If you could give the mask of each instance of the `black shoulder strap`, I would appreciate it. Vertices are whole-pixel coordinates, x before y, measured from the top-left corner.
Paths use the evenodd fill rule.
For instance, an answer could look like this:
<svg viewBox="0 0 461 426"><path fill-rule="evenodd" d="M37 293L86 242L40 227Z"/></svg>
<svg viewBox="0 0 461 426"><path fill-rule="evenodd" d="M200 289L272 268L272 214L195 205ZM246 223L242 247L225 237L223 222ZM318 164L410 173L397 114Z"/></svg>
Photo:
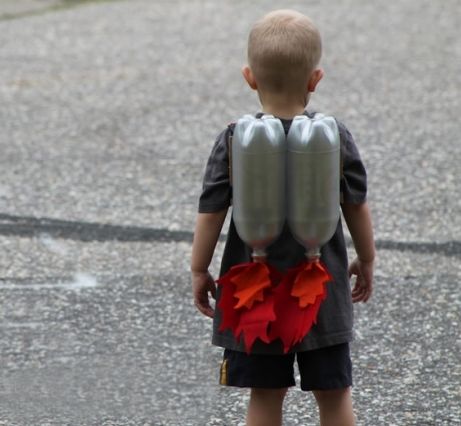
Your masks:
<svg viewBox="0 0 461 426"><path fill-rule="evenodd" d="M344 203L344 199L343 188L345 176L344 175L344 170L345 148L345 144L342 137L340 129L340 125L338 121L336 120L337 123L340 140L340 204Z"/></svg>
<svg viewBox="0 0 461 426"><path fill-rule="evenodd" d="M227 142L228 154L229 164L228 168L229 172L229 183L231 187L232 185L232 145L233 135L236 123L237 122L233 122L228 125L228 133Z"/></svg>

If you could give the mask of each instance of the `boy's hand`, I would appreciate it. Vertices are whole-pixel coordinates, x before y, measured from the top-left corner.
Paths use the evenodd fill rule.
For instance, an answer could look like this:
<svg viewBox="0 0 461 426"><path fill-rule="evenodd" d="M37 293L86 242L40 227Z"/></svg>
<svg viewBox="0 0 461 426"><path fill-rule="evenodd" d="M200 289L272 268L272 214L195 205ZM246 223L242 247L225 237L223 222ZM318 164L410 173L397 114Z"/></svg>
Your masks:
<svg viewBox="0 0 461 426"><path fill-rule="evenodd" d="M198 310L205 315L211 318L214 316L214 311L209 302L209 292L214 300L216 297L216 286L214 280L207 270L206 272L192 272L192 287L193 291L194 303Z"/></svg>
<svg viewBox="0 0 461 426"><path fill-rule="evenodd" d="M352 290L352 299L353 303L362 302L367 302L370 298L372 294L373 276L373 261L367 262L360 261L357 257L348 267L349 279L352 275L356 275L356 280L354 286Z"/></svg>

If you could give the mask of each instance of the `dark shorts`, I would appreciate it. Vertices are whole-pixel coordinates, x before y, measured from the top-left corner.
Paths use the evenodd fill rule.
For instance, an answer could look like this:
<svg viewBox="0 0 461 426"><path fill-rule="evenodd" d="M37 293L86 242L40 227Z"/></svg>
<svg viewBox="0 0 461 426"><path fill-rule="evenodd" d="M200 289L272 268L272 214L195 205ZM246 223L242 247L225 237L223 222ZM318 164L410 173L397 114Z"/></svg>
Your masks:
<svg viewBox="0 0 461 426"><path fill-rule="evenodd" d="M314 350L283 355L254 355L225 349L223 361L221 367L220 384L231 386L257 388L283 388L295 385L294 368L294 361L296 357L301 379L301 389L306 391L343 389L352 386L352 368L348 343L337 345Z"/></svg>

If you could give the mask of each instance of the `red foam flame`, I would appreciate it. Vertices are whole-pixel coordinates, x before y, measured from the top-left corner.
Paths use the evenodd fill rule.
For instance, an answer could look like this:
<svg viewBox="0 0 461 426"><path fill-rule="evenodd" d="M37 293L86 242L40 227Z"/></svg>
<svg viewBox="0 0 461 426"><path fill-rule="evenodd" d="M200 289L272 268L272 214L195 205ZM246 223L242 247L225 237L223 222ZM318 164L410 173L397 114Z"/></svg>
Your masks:
<svg viewBox="0 0 461 426"><path fill-rule="evenodd" d="M271 266L263 262L252 262L234 266L217 281L222 290L218 305L222 313L222 320L219 331L230 329L238 341L243 337L246 350L248 354L257 338L269 344L268 329L269 324L275 320L274 305L274 297L271 291L273 285L279 282L280 274Z"/></svg>
<svg viewBox="0 0 461 426"><path fill-rule="evenodd" d="M326 297L326 291L325 284L333 279L326 269L319 261L307 261L295 268L288 271L280 284L275 290L275 312L277 320L271 324L270 336L271 340L281 339L283 346L284 353L287 353L293 346L302 341L316 322L319 309L322 302Z"/></svg>

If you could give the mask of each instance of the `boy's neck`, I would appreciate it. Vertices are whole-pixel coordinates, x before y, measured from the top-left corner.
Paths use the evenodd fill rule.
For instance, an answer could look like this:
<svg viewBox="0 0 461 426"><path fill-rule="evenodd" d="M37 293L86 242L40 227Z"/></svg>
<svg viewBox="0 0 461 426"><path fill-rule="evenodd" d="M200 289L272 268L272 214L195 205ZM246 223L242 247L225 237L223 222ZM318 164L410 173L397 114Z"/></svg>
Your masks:
<svg viewBox="0 0 461 426"><path fill-rule="evenodd" d="M262 108L262 112L266 114L270 114L276 117L286 119L291 119L297 115L302 115L306 108L307 102L301 101L294 102L290 99L274 99L276 98L268 99L261 99L260 97Z"/></svg>

